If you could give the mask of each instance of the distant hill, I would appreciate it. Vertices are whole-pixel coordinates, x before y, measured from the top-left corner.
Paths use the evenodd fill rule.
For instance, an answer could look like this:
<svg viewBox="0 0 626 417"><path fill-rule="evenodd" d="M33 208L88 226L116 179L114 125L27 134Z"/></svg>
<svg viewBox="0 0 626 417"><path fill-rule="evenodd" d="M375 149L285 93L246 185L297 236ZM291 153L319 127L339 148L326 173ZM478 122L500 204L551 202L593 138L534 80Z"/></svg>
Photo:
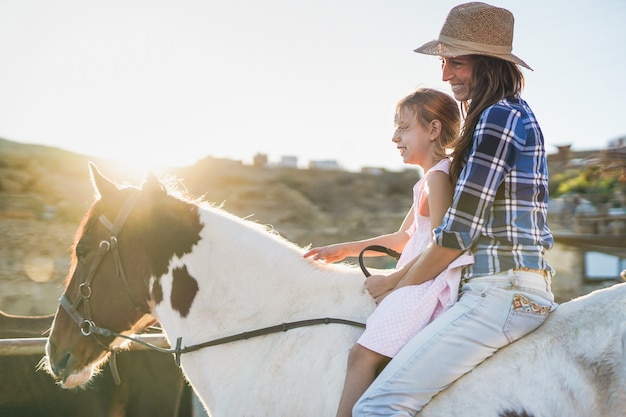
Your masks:
<svg viewBox="0 0 626 417"><path fill-rule="evenodd" d="M411 204L412 186L419 177L417 169L398 172L383 172L377 175L336 170L305 170L289 168L264 168L244 165L238 161L213 158L209 156L192 166L166 169L158 173L165 181L174 179L193 196L204 196L206 200L224 204L225 209L241 216L255 215L256 221L273 224L279 232L281 227L307 229L316 225L344 231L339 234L346 237L358 229L363 232L385 230L392 226L396 229ZM59 148L24 144L0 139L0 194L19 195L35 195L46 205L64 207L63 215L67 220L78 221L84 213L93 194L87 166L89 161L93 161L104 175L117 182L138 185L148 173L142 173L143 177L124 178L112 161L73 153ZM344 232L355 224L353 232ZM311 230L302 230L305 236Z"/></svg>
<svg viewBox="0 0 626 417"><path fill-rule="evenodd" d="M417 170L371 174L329 170L304 170L288 168L265 168L244 165L238 161L213 158L209 156L191 166L167 169L156 174L167 182L175 182L189 194L223 206L229 212L272 227L282 235L301 246L325 244L368 237L397 230L412 202L411 190L419 175ZM93 190L89 179L88 162L93 161L104 175L119 183L129 183L139 186L147 173L129 178L111 161L91 157L48 146L24 144L0 139L0 287L0 308L14 314L43 314L53 312L60 292L60 285L69 269L68 252L80 220L93 200Z"/></svg>

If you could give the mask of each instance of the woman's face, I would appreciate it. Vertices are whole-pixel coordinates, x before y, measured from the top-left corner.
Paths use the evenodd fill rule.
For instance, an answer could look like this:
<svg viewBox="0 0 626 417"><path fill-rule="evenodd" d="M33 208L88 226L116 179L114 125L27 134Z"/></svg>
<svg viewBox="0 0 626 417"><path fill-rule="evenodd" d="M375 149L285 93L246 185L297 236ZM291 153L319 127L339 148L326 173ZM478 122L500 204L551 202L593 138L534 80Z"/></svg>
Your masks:
<svg viewBox="0 0 626 417"><path fill-rule="evenodd" d="M450 57L442 57L442 80L449 83L454 97L459 101L466 101L470 99L471 86L474 62L470 55L462 55L464 56Z"/></svg>

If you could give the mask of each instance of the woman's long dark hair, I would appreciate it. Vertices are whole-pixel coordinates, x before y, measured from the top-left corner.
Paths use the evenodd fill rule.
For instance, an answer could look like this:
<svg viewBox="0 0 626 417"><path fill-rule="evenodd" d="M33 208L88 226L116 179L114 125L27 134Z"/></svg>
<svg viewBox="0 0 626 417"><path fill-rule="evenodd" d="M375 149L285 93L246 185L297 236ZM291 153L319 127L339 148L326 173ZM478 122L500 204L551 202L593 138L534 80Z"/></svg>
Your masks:
<svg viewBox="0 0 626 417"><path fill-rule="evenodd" d="M461 103L461 108L464 115L464 123L459 139L453 146L452 161L450 169L450 177L455 184L465 164L468 150L472 143L475 128L484 109L502 99L506 97L518 96L524 87L524 77L518 66L514 63L497 58L481 55L470 55L473 62L472 82L469 100Z"/></svg>

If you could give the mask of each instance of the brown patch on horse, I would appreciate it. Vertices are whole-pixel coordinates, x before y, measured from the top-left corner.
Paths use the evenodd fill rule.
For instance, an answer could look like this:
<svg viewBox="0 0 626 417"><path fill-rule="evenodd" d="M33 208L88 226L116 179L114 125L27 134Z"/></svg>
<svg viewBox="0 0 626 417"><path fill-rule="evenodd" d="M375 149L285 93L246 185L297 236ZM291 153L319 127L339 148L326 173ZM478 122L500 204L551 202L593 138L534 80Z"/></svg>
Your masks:
<svg viewBox="0 0 626 417"><path fill-rule="evenodd" d="M192 252L194 247L201 240L200 233L204 226L200 221L198 207L176 198L167 195L163 192L151 191L155 194L149 211L150 215L143 218L141 228L142 239L141 244L151 261L152 275L158 279L168 273L173 256L180 258Z"/></svg>
<svg viewBox="0 0 626 417"><path fill-rule="evenodd" d="M189 273L186 266L184 265L180 268L176 268L172 271L173 279L171 299L172 308L180 313L182 317L186 317L189 313L192 304L199 289L197 281Z"/></svg>

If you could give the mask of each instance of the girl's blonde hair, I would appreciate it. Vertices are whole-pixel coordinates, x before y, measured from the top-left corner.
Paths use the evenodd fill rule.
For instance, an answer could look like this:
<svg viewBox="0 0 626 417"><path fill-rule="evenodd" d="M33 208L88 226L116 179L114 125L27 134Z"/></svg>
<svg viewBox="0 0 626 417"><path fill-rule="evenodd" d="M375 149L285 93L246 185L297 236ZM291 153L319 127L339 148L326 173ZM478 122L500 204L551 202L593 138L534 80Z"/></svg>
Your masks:
<svg viewBox="0 0 626 417"><path fill-rule="evenodd" d="M458 140L460 129L460 115L459 108L455 100L449 95L440 91L428 88L421 88L399 101L396 107L395 117L396 123L399 119L405 110L414 116L414 123L419 123L422 127L427 128L433 120L438 120L441 124L441 132L438 139L435 144L434 156L439 160L448 157L450 147L454 142Z"/></svg>

